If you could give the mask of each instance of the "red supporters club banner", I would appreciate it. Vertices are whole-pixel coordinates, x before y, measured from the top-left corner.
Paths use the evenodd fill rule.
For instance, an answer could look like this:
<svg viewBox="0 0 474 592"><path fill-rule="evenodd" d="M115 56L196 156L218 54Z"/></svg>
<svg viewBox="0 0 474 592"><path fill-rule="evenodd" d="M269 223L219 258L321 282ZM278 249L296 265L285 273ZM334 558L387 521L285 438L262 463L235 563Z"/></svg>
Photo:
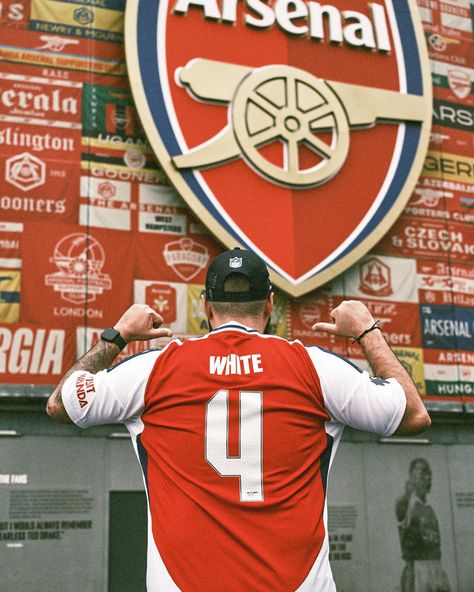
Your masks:
<svg viewBox="0 0 474 592"><path fill-rule="evenodd" d="M315 333L311 328L315 322L330 322L330 311L347 298L339 296L316 296L296 302L291 302L291 338L300 340L307 345L319 345L333 350L342 355L357 358L363 357L358 345L352 346L349 340L323 333ZM367 300L361 299L376 319L380 321L380 327L385 338L392 347L421 347L421 338L417 304L401 303L378 300Z"/></svg>
<svg viewBox="0 0 474 592"><path fill-rule="evenodd" d="M82 325L86 322L105 327L114 324L132 302L132 295L134 256L131 237L117 232L99 229L86 232L83 227L54 224L31 224L25 229L24 240L28 247L23 257L22 299L21 318L29 322L42 323L54 326Z"/></svg>
<svg viewBox="0 0 474 592"><path fill-rule="evenodd" d="M206 270L210 262L221 251L208 235L193 235L189 234L185 236L159 235L139 233L136 240L137 247L136 252L136 278L150 280L161 280L175 282L183 282L197 284L204 284Z"/></svg>
<svg viewBox="0 0 474 592"><path fill-rule="evenodd" d="M387 236L377 245L376 250L381 253L391 255L436 259L443 261L472 262L474 255L474 226L468 225L439 221L429 221L414 219L402 216L396 223Z"/></svg>
<svg viewBox="0 0 474 592"><path fill-rule="evenodd" d="M465 2L456 2L456 0L446 0L439 2L434 2L430 0L418 0L417 4L419 8L424 30L429 35L435 35L439 38L432 39L430 45L437 47L441 50L447 51L449 41L461 40L472 41L472 18L468 0Z"/></svg>
<svg viewBox="0 0 474 592"><path fill-rule="evenodd" d="M454 264L449 264L442 262L420 261L417 262L417 284L420 303L430 304L447 305L447 304L464 307L474 307L474 267L468 265Z"/></svg>
<svg viewBox="0 0 474 592"><path fill-rule="evenodd" d="M76 359L75 336L73 329L53 328L43 325L24 325L0 324L0 382L5 383L50 385L56 384Z"/></svg>
<svg viewBox="0 0 474 592"><path fill-rule="evenodd" d="M299 340L306 345L318 345L332 349L338 344L341 355L347 355L346 340L340 338L335 336L322 333L316 333L312 330L312 326L318 322L329 322L331 310L337 306L337 302L336 298L326 295L322 289L303 298L296 300L290 301L290 338Z"/></svg>
<svg viewBox="0 0 474 592"><path fill-rule="evenodd" d="M0 72L0 173L2 180L0 199L0 215L3 220L14 221L40 220L73 222L77 219L79 182L79 161L81 138L81 83L62 81L20 73Z"/></svg>
<svg viewBox="0 0 474 592"><path fill-rule="evenodd" d="M404 213L407 217L434 220L447 220L470 225L474 222L474 213L473 209L474 197L474 185L465 186L464 190L454 185L449 188L439 187L433 188L433 179L425 177L420 177L417 186L406 207ZM472 188L473 192L466 192L465 187Z"/></svg>
<svg viewBox="0 0 474 592"><path fill-rule="evenodd" d="M71 71L80 71L98 74L109 74L125 76L125 59L122 45L96 41L92 42L88 39L22 29L4 26L0 28L0 35L3 43L0 49L0 58L13 63L41 66L44 71L53 68L61 68L57 77L69 80ZM94 59L90 55L92 47L94 52Z"/></svg>
<svg viewBox="0 0 474 592"><path fill-rule="evenodd" d="M21 243L23 231L23 224L19 223L6 223L0 222L0 267L11 269L21 269Z"/></svg>
<svg viewBox="0 0 474 592"><path fill-rule="evenodd" d="M15 27L23 27L27 25L30 11L30 0L3 0L0 4L0 25Z"/></svg>
<svg viewBox="0 0 474 592"><path fill-rule="evenodd" d="M434 350L425 350L424 354L425 372L428 397L434 400L438 400L440 398L445 401L449 401L458 400L462 397L465 402L472 405L474 402L474 352L468 351Z"/></svg>
<svg viewBox="0 0 474 592"><path fill-rule="evenodd" d="M435 100L435 105L434 122L437 122L438 116L436 112L436 100L443 101L461 106L474 106L473 86L472 83L474 71L474 59L466 65L462 59L463 64L453 62L451 63L442 61L432 60L431 65L433 85L433 93ZM449 109L445 109L445 115L449 115ZM455 121L459 118L454 118Z"/></svg>

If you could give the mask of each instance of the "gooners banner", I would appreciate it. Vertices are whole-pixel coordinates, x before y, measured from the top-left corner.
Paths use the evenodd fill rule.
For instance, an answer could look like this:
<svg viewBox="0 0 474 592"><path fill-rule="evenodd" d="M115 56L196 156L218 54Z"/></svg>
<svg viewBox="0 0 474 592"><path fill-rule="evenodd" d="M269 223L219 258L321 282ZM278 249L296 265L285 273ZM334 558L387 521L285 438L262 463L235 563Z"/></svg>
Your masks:
<svg viewBox="0 0 474 592"><path fill-rule="evenodd" d="M144 128L163 168L179 192L214 235L229 248L240 245L258 252L272 269L275 284L297 297L331 279L356 261L379 240L403 210L420 172L427 147L431 117L431 82L422 29L415 0L339 0L334 5L302 0L130 0L127 4L126 27L127 62L133 93Z"/></svg>

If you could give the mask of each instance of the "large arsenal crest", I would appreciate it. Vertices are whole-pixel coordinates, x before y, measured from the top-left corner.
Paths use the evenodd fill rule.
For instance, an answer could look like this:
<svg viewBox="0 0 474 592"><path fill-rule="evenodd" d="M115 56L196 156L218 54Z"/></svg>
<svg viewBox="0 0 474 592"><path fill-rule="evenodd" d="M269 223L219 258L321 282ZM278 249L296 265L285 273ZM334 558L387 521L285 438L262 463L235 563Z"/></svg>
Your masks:
<svg viewBox="0 0 474 592"><path fill-rule="evenodd" d="M126 41L129 75L140 117L162 167L184 199L219 240L229 248L240 245L258 252L271 268L274 283L296 297L333 278L361 257L384 235L401 212L418 178L426 151L431 119L431 81L422 30L415 0L333 0L333 4L299 0L133 0L127 2Z"/></svg>

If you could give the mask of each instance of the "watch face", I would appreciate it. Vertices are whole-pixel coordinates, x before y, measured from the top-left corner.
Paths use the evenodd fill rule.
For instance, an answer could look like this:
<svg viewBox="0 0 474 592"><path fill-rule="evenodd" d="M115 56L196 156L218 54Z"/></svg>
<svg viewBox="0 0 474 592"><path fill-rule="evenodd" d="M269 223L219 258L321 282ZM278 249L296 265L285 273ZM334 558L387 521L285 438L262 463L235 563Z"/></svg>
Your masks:
<svg viewBox="0 0 474 592"><path fill-rule="evenodd" d="M110 342L114 342L120 335L118 331L112 328L107 328L102 332L101 337L104 340Z"/></svg>
<svg viewBox="0 0 474 592"><path fill-rule="evenodd" d="M107 342L113 343L123 350L126 347L127 343L122 337L118 331L111 326L103 331L101 335L101 339Z"/></svg>

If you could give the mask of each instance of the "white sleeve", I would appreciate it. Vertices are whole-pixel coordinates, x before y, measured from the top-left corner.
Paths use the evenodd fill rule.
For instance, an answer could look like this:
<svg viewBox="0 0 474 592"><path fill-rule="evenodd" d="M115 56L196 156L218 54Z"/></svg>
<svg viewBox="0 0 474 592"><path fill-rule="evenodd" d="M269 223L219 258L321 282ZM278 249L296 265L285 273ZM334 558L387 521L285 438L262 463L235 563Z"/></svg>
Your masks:
<svg viewBox="0 0 474 592"><path fill-rule="evenodd" d="M151 371L161 351L157 350L149 350L128 358L112 367L94 374L84 371L76 371L67 379L62 389L62 398L65 409L73 422L80 427L87 427L101 424L123 422L141 415L144 409L144 398L146 385Z"/></svg>
<svg viewBox="0 0 474 592"><path fill-rule="evenodd" d="M385 379L371 377L367 372L360 369L345 358L319 347L306 347L319 377L326 408L332 419L352 427L386 436L391 435L395 432L401 421L405 411L406 401L405 393L395 378Z"/></svg>

